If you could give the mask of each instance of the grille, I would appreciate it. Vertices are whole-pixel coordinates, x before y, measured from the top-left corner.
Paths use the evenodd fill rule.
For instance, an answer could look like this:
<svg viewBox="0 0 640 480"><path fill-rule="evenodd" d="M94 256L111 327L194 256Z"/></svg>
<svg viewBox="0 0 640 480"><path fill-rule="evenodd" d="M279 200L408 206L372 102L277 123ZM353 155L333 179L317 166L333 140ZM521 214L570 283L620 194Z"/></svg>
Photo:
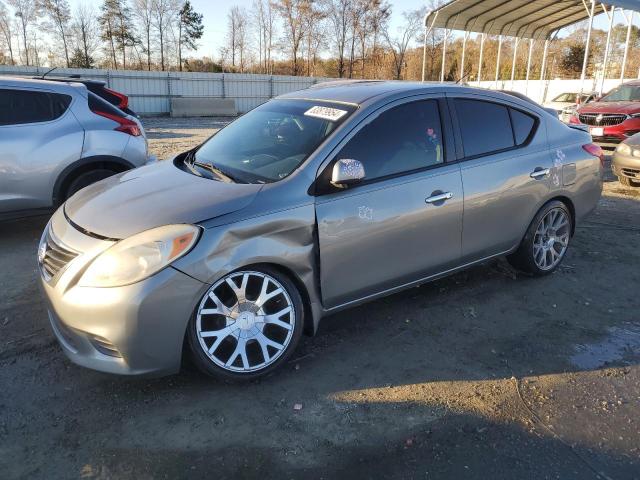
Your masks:
<svg viewBox="0 0 640 480"><path fill-rule="evenodd" d="M113 357L121 358L122 356L115 345L110 342L102 337L91 335L90 338L91 343L96 350L105 355Z"/></svg>
<svg viewBox="0 0 640 480"><path fill-rule="evenodd" d="M627 119L627 116L623 114L589 114L580 114L579 116L580 122L587 125L596 126L610 126L617 125L623 122ZM600 121L597 119L600 118Z"/></svg>
<svg viewBox="0 0 640 480"><path fill-rule="evenodd" d="M40 256L41 262L41 266L43 270L49 278L53 277L79 254L62 246L54 240L49 231L47 233L44 244L40 247L44 249L44 254Z"/></svg>
<svg viewBox="0 0 640 480"><path fill-rule="evenodd" d="M628 168L623 168L621 169L624 175L628 177L635 177L640 178L640 170L636 169Z"/></svg>

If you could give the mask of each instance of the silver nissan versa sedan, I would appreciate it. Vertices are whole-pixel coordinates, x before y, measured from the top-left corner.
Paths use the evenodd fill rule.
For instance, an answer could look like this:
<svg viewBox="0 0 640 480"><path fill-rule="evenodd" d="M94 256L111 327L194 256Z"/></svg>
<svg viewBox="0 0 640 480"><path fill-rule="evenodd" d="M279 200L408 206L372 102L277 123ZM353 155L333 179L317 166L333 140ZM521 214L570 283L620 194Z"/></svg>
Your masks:
<svg viewBox="0 0 640 480"><path fill-rule="evenodd" d="M197 148L165 161L120 174L82 189L57 210L43 234L37 255L52 328L69 359L86 367L119 374L166 374L179 371L184 352L191 355L196 365L206 373L224 379L253 379L273 371L290 357L303 333L313 334L324 315L446 275L495 256L506 255L515 266L530 274L543 275L555 271L565 255L577 222L594 209L601 194L602 151L592 143L588 133L570 128L536 105L505 94L452 85L365 81L317 87L281 96L240 117Z"/></svg>

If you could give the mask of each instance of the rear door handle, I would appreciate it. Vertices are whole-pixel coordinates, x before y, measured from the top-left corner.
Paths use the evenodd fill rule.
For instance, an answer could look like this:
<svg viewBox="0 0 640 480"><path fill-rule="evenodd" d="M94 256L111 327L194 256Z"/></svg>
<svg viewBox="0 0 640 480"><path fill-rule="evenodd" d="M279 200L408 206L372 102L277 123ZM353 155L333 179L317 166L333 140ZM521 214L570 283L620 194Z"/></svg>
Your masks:
<svg viewBox="0 0 640 480"><path fill-rule="evenodd" d="M439 194L433 195L425 199L425 202L431 204L445 201L451 199L454 195L450 192L445 192Z"/></svg>
<svg viewBox="0 0 640 480"><path fill-rule="evenodd" d="M544 169L540 168L536 168L530 175L530 177L536 179L540 178L545 177L550 174L550 169L548 168Z"/></svg>

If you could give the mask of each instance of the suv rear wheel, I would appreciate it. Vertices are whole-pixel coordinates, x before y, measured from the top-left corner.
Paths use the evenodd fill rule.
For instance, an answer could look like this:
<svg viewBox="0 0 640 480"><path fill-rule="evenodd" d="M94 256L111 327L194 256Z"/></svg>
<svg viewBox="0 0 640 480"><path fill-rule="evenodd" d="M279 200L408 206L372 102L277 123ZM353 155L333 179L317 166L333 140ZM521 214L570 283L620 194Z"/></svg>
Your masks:
<svg viewBox="0 0 640 480"><path fill-rule="evenodd" d="M69 185L65 193L63 200L66 200L83 188L97 182L98 181L109 177L117 173L116 171L109 169L102 168L85 172L77 176Z"/></svg>

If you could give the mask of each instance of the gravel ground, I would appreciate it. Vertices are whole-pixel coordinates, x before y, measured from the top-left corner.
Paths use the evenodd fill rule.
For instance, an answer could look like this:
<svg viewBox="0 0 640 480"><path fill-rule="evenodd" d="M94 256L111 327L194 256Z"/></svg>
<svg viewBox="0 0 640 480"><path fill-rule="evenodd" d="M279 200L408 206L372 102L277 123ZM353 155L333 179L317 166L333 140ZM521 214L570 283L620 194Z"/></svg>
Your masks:
<svg viewBox="0 0 640 480"><path fill-rule="evenodd" d="M35 251L46 217L1 223L0 266L0 478L241 478L493 478L640 479L640 269L640 189L627 189L608 176L603 197L595 213L578 228L562 268L548 278L534 279L517 274L505 261L490 262L445 279L325 318L316 337L304 339L295 359L278 374L260 382L241 386L216 383L186 367L179 375L160 379L120 378L83 369L68 362L53 339L36 280ZM152 152L163 159L195 145L219 127L221 121L156 119L147 121Z"/></svg>

